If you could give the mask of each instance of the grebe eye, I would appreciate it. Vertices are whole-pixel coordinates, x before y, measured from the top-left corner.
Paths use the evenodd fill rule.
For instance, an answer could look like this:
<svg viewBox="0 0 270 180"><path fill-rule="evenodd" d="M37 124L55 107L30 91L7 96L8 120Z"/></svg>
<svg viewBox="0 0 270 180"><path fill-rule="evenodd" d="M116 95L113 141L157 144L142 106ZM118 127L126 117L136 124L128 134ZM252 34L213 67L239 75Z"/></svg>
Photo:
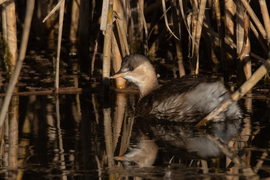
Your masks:
<svg viewBox="0 0 270 180"><path fill-rule="evenodd" d="M135 69L132 67L130 67L129 70L132 71Z"/></svg>

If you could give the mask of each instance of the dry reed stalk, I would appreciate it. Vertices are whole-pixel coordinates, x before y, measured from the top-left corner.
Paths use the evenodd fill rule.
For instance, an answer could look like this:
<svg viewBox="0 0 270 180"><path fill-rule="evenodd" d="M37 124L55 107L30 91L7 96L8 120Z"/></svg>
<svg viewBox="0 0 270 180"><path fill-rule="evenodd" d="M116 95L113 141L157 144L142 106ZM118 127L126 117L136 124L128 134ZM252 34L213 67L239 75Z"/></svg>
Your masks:
<svg viewBox="0 0 270 180"><path fill-rule="evenodd" d="M4 47L5 48L4 51L5 54L4 59L6 66L7 71L9 72L9 78L14 71L14 68L18 57L17 38L16 19L15 5L15 1L13 0L12 1L6 2L5 2L3 11L4 11L6 20L4 20L6 24L2 26L6 29L3 29L4 33L3 37Z"/></svg>
<svg viewBox="0 0 270 180"><path fill-rule="evenodd" d="M58 4L52 9L48 15L44 18L42 22L44 23L47 19L55 13L55 11L57 11L61 6L63 2L64 1L66 0L59 0Z"/></svg>
<svg viewBox="0 0 270 180"><path fill-rule="evenodd" d="M124 0L120 1L118 0L114 0L114 7L113 5L114 12L114 16L116 19L118 23L117 24L117 32L115 29L114 33L117 33L119 40L119 45L117 42L115 34L112 34L112 63L114 71L114 72L118 72L121 67L122 60L122 56L125 57L125 49L129 53L126 37L126 27L125 30L123 24L126 24L126 18L124 15ZM115 81L116 87L117 88L121 89L126 88L126 80L122 78L119 78L119 79ZM119 20L120 18L121 16L121 20Z"/></svg>
<svg viewBox="0 0 270 180"><path fill-rule="evenodd" d="M20 48L19 57L17 62L13 73L11 76L8 88L7 89L7 93L4 100L1 111L0 116L0 127L2 127L3 123L7 113L8 108L13 91L20 73L25 56L28 40L31 24L32 17L34 8L34 0L28 0L27 2L27 6L25 18L24 26ZM16 17L15 15L14 13L14 17ZM15 3L14 6L15 8Z"/></svg>
<svg viewBox="0 0 270 180"><path fill-rule="evenodd" d="M264 39L268 38L266 36L266 32L263 26L260 22L258 18L252 9L247 1L248 0L241 0L242 3L246 9L252 19L256 25Z"/></svg>
<svg viewBox="0 0 270 180"><path fill-rule="evenodd" d="M209 33L216 38L219 38L218 35L219 37L218 33L217 33L211 29L208 28L206 24L204 24L204 29ZM225 43L232 47L236 49L237 48L236 44L230 41L229 39L225 38ZM259 56L251 52L250 55L255 58L259 60L264 63L266 60Z"/></svg>
<svg viewBox="0 0 270 180"><path fill-rule="evenodd" d="M224 78L226 82L227 81L229 77L228 73L228 68L226 55L225 48L224 35L223 28L221 22L221 18L220 5L219 0L215 0L213 1L216 15L217 26L219 35L219 42L221 55L222 65L224 74Z"/></svg>
<svg viewBox="0 0 270 180"><path fill-rule="evenodd" d="M111 55L112 39L112 35L113 17L113 0L110 0L108 6L109 6L108 11L107 21L105 35L104 39L103 56L103 69L102 73L103 87L104 90L109 90L110 82L109 78L110 76L110 65Z"/></svg>
<svg viewBox="0 0 270 180"><path fill-rule="evenodd" d="M267 7L265 0L259 0L260 5L261 9L261 11L263 18L266 31L268 46L270 45L270 22L269 15Z"/></svg>
<svg viewBox="0 0 270 180"><path fill-rule="evenodd" d="M196 26L195 43L198 45L194 47L194 54L192 60L193 61L192 64L196 66L195 70L193 70L192 74L194 74L198 75L199 73L199 48L201 35L203 22L205 9L206 5L206 0L201 0L200 6L199 7L199 11L198 18Z"/></svg>
<svg viewBox="0 0 270 180"><path fill-rule="evenodd" d="M119 27L121 36L123 40L125 51L127 55L131 55L130 54L127 41L127 35L125 34L127 34L125 30L121 19L117 18L117 22Z"/></svg>
<svg viewBox="0 0 270 180"><path fill-rule="evenodd" d="M249 33L249 23L250 25L249 16L246 15L248 14L245 14L244 19L244 35L243 35L241 51L239 52L238 50L238 59L239 59L237 75L238 77L237 82L238 80L238 85L242 84L243 82L251 76L251 70L250 51L250 43L248 35ZM240 48L239 49L240 51Z"/></svg>
<svg viewBox="0 0 270 180"><path fill-rule="evenodd" d="M126 4L125 0L114 0L114 7L113 5L114 16L112 16L116 19L117 25L116 23L117 30L113 31L116 33L117 32L119 42L119 49L123 57L127 56L125 52L129 52L128 47L126 35L127 29L127 16L125 16L126 12Z"/></svg>
<svg viewBox="0 0 270 180"><path fill-rule="evenodd" d="M1 14L2 18L1 16L2 22L2 36L3 40L6 40L7 38L7 18L6 13L5 4L2 5L2 10Z"/></svg>
<svg viewBox="0 0 270 180"><path fill-rule="evenodd" d="M93 75L94 69L95 59L97 52L98 48L98 44L100 33L102 31L98 31L98 32L95 42L94 52L92 57L91 66L91 75Z"/></svg>
<svg viewBox="0 0 270 180"><path fill-rule="evenodd" d="M244 25L245 35L247 37L244 37L245 41L245 46L243 51L243 55L240 57L239 57L244 64L243 65L243 70L245 75L245 79L249 79L252 74L250 54L251 48L249 37L248 36L250 27L249 29L250 20L249 22L249 16L246 15L245 18L245 27ZM248 93L251 93L251 89L250 92Z"/></svg>
<svg viewBox="0 0 270 180"><path fill-rule="evenodd" d="M167 15L166 7L165 2L165 0L162 0L162 4L163 12L164 16L165 24L170 33L178 40L180 41L180 40L172 31L169 26Z"/></svg>
<svg viewBox="0 0 270 180"><path fill-rule="evenodd" d="M104 33L106 31L107 19L108 15L108 11L109 5L108 7L109 1L110 0L103 0L102 9L101 20L100 27L100 31L101 29Z"/></svg>
<svg viewBox="0 0 270 180"><path fill-rule="evenodd" d="M237 85L239 86L246 80L244 76L243 69L243 56L240 55L244 53L242 53L245 49L245 41L244 43L245 37L244 39L245 33L245 28L244 30L245 22L245 17L246 13L245 13L243 4L239 1L237 1L237 12L236 23L237 21L236 30L236 38L237 46L236 51L237 49L237 56L240 58L237 58Z"/></svg>
<svg viewBox="0 0 270 180"><path fill-rule="evenodd" d="M112 33L112 40L111 44L112 48L112 65L115 73L119 71L121 67L122 59L122 58L117 41L115 37L114 33ZM126 80L122 78L117 78L115 82L116 88L121 89L127 88L126 87Z"/></svg>
<svg viewBox="0 0 270 180"><path fill-rule="evenodd" d="M198 4L197 0L193 0L191 1L192 3L192 13L191 26L190 30L191 28L191 35L189 37L189 54L188 56L190 60L190 71L191 69L190 73L193 74L194 74L196 67L196 65L193 60L195 45L197 45L199 44L196 44L195 39L196 31L196 27L198 15Z"/></svg>
<svg viewBox="0 0 270 180"><path fill-rule="evenodd" d="M60 57L61 43L63 28L64 9L65 7L65 0L59 0L58 4L52 9L48 15L44 18L42 22L45 22L50 16L54 14L54 12L60 8L59 17L59 21L58 36L57 53L56 63L55 72L55 83L56 93L58 93L59 87L59 67Z"/></svg>
<svg viewBox="0 0 270 180"><path fill-rule="evenodd" d="M79 19L79 12L80 0L73 0L72 3L71 19L70 28L70 33L69 38L71 43L70 52L71 54L72 52L72 54L77 52L76 44L77 40L78 29Z"/></svg>
<svg viewBox="0 0 270 180"><path fill-rule="evenodd" d="M148 56L149 51L148 44L148 31L146 22L143 10L144 5L143 3L144 1L145 0L141 1L141 3L138 2L139 11L140 13L139 12L140 16L139 16L141 19L143 24L143 28L145 33L145 39L142 34L143 44L144 55L147 56Z"/></svg>
<svg viewBox="0 0 270 180"><path fill-rule="evenodd" d="M144 34L143 36L144 32L143 34L144 23L145 21L143 11L142 9L144 9L144 0L138 0L137 3L137 9L136 9L138 16L138 31L137 33L139 34L139 38L141 46L143 45L144 37L143 38ZM143 47L141 47L141 50L145 48ZM148 36L147 34L146 39ZM147 31L147 26L146 29Z"/></svg>
<svg viewBox="0 0 270 180"><path fill-rule="evenodd" d="M180 13L177 6L176 2L172 0L170 0L171 7L172 11L173 22L175 35L178 37L180 37L181 29L180 30L181 25L180 18L179 20ZM183 63L183 54L182 50L181 41L177 39L174 39L175 41L176 50L178 66L179 70L179 76L181 77L185 75L185 71Z"/></svg>
<svg viewBox="0 0 270 180"><path fill-rule="evenodd" d="M226 37L229 41L234 42L235 40L235 34L234 30L235 24L234 17L236 13L236 6L233 0L226 0L225 3L225 11L224 9L225 18L224 22L225 26L225 39ZM236 57L235 51L231 45L225 45L226 52L226 56L228 61L234 61Z"/></svg>
<svg viewBox="0 0 270 180"><path fill-rule="evenodd" d="M186 27L188 33L193 41L193 43L195 43L195 39L193 37L190 32L190 29L188 25L186 16L185 15L184 9L183 0L179 0L179 5L182 17L183 20ZM185 5L187 6L187 0L184 0L184 1L186 4ZM196 0L195 0L196 2L198 1ZM196 6L197 8L197 5ZM197 12L196 13L197 15Z"/></svg>
<svg viewBox="0 0 270 180"><path fill-rule="evenodd" d="M60 58L61 48L61 44L63 28L64 13L65 5L65 0L60 0L62 3L60 7L59 18L59 22L58 35L57 52L56 64L55 75L55 92L58 93L59 89L59 68Z"/></svg>
<svg viewBox="0 0 270 180"><path fill-rule="evenodd" d="M237 51L238 56L241 52L243 46L244 36L244 17L245 15L244 8L241 2L239 0L237 3L237 13L238 11L236 19L237 23L236 32Z"/></svg>
<svg viewBox="0 0 270 180"><path fill-rule="evenodd" d="M144 0L139 0L137 1L130 1L130 10L129 8L127 14L129 17L129 30L128 32L129 42L131 54L135 53L140 54L142 54L142 51L145 50L145 47L143 47L144 39L143 35L144 21L144 16L142 12L141 14L144 4Z"/></svg>
<svg viewBox="0 0 270 180"><path fill-rule="evenodd" d="M206 49L209 55L209 59L212 59L213 63L216 65L213 70L213 72L217 72L217 68L215 68L219 63L219 61L214 50L214 47L212 46L215 42L214 43L214 38L212 34L208 31L207 30L207 29L211 29L211 22L209 12L206 11L205 16L205 17L203 36L205 38L205 42L204 40L206 47ZM219 34L216 33L216 34L219 38ZM210 44L209 42L210 40Z"/></svg>
<svg viewBox="0 0 270 180"><path fill-rule="evenodd" d="M233 93L229 99L228 99L214 110L203 119L197 124L196 123L196 127L201 126L203 126L208 124L211 122L223 112L231 105L237 101L245 95L270 69L270 60L268 59L265 63L258 68L254 73L238 90Z"/></svg>

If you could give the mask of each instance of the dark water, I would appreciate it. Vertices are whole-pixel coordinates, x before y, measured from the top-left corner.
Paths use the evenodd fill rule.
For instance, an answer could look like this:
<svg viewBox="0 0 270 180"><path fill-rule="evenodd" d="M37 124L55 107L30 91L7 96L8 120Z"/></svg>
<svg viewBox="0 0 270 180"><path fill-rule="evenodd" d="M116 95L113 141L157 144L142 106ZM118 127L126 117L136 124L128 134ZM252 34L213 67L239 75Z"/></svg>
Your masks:
<svg viewBox="0 0 270 180"><path fill-rule="evenodd" d="M109 97L102 94L61 95L57 98L53 95L35 96L21 96L19 110L19 136L18 155L16 165L12 167L8 165L12 158L9 152L15 146L10 143L8 123L5 123L4 137L1 146L2 157L1 178L6 179L242 179L255 178L246 171L247 167L255 174L262 178L270 177L270 157L268 153L270 134L270 103L269 96L258 96L251 98L245 98L241 100L245 117L241 120L220 124L214 124L208 129L199 130L188 124L169 123L160 121L153 121L133 118L134 108L138 98L138 94L119 94L111 93ZM156 141L158 152L154 165L149 167L129 166L124 167L112 159L112 157L122 155L128 147L136 146L143 134ZM233 162L210 141L205 136L216 135L223 143L228 144L229 149L240 157L246 168L241 167Z"/></svg>

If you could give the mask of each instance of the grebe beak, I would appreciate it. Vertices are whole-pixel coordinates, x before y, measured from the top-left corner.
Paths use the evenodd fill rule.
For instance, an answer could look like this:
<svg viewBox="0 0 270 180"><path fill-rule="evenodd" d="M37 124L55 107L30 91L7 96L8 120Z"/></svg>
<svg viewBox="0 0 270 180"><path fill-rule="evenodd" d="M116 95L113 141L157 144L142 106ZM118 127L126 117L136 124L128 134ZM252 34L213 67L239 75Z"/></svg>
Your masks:
<svg viewBox="0 0 270 180"><path fill-rule="evenodd" d="M110 77L110 79L114 79L122 77L125 75L125 72L121 72L123 73L119 72L114 75Z"/></svg>

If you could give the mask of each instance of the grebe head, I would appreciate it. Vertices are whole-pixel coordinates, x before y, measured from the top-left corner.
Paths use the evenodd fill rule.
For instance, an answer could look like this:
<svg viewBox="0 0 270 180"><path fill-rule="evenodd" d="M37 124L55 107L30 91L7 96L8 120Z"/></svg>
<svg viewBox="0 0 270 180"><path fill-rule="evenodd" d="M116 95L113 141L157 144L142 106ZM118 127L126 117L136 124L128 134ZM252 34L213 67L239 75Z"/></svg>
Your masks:
<svg viewBox="0 0 270 180"><path fill-rule="evenodd" d="M122 65L120 69L115 75L110 77L113 79L121 77L135 84L139 87L141 94L141 98L154 90L158 87L158 83L155 71L152 65L146 57L142 55L136 54L132 55L130 55L125 57L123 60Z"/></svg>

